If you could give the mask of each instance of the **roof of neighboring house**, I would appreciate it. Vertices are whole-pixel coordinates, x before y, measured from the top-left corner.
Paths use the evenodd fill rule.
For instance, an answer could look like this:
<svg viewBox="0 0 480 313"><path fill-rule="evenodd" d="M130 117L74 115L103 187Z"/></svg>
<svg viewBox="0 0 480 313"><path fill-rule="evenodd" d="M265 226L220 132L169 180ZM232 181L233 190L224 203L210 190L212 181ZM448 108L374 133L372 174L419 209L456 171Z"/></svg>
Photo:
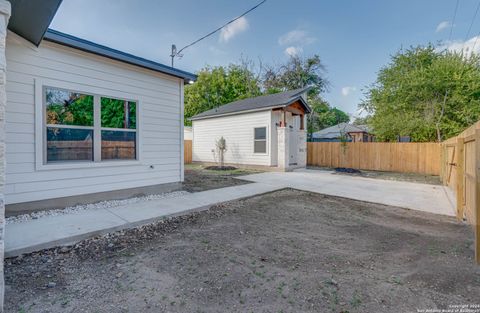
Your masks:
<svg viewBox="0 0 480 313"><path fill-rule="evenodd" d="M11 16L9 20L8 29L29 41L37 46L40 44L46 31L63 0L8 0L11 4Z"/></svg>
<svg viewBox="0 0 480 313"><path fill-rule="evenodd" d="M354 125L346 123L341 123L321 130L313 133L312 136L314 138L319 138L332 139L341 137L343 134L357 132L364 132L368 133L368 127L365 125Z"/></svg>
<svg viewBox="0 0 480 313"><path fill-rule="evenodd" d="M302 96L310 87L306 87L297 89L268 95L261 96L235 101L201 113L196 115L190 119L193 120L208 118L225 115L231 115L239 113L244 113L252 111L256 111L269 110L275 108L279 108L286 107L299 100L304 106L308 114L312 111Z"/></svg>
<svg viewBox="0 0 480 313"><path fill-rule="evenodd" d="M91 53L127 63L163 73L182 78L187 82L196 80L197 76L191 73L184 71L133 55L98 44L76 37L54 30L48 29L44 36L44 40L85 51Z"/></svg>

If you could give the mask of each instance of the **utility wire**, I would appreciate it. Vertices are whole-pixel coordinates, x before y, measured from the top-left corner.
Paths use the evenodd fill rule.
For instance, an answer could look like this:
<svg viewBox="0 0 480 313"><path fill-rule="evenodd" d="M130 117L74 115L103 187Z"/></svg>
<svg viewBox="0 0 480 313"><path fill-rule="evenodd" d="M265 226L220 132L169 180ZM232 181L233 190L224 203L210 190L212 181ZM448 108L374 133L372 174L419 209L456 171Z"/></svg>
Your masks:
<svg viewBox="0 0 480 313"><path fill-rule="evenodd" d="M246 11L244 13L229 21L220 27L200 38L182 48L177 52L172 52L172 66L173 64L173 58L176 57L181 56L181 52L190 47L201 41L214 34L235 21L246 15L257 8L261 5L265 3L267 0L262 0L262 1L253 7Z"/></svg>
<svg viewBox="0 0 480 313"><path fill-rule="evenodd" d="M480 8L480 0L479 1L476 8L475 12L469 27L464 41L467 41L470 34L472 28L477 16L478 12Z"/></svg>
<svg viewBox="0 0 480 313"><path fill-rule="evenodd" d="M459 4L459 0L457 0L456 3L456 4L453 17L452 22L450 29L449 37L448 41L450 41L453 33L453 29L456 17Z"/></svg>

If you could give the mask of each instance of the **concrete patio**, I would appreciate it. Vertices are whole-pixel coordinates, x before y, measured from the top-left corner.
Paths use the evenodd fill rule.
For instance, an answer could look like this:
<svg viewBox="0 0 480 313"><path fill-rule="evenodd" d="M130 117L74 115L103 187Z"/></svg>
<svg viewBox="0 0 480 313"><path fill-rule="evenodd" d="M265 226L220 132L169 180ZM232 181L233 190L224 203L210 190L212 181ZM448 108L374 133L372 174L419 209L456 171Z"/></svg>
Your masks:
<svg viewBox="0 0 480 313"><path fill-rule="evenodd" d="M5 256L10 257L62 245L68 245L93 236L145 224L169 216L183 214L191 211L206 209L214 204L253 196L285 188L290 188L394 206L451 216L455 215L453 196L442 186L364 178L333 174L327 171L307 170L298 170L294 172L281 173L277 172L269 172L238 177L254 183L194 193L174 198L155 200L107 209L89 210L78 213L44 217L24 222L7 224L6 233Z"/></svg>
<svg viewBox="0 0 480 313"><path fill-rule="evenodd" d="M432 185L400 181L395 181L360 177L349 175L334 174L333 171L301 169L293 172L282 173L274 172L264 173L242 176L242 179L254 182L278 186L279 188L286 187L330 195L371 202L400 207L409 209L450 216L455 216L455 197L451 190L439 185Z"/></svg>

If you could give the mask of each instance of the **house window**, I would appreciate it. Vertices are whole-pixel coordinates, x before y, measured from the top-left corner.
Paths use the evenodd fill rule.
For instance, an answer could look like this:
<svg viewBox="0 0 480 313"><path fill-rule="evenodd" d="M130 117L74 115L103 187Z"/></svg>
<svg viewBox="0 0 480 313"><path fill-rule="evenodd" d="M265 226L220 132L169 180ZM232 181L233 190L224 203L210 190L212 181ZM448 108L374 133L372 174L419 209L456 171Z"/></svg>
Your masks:
<svg viewBox="0 0 480 313"><path fill-rule="evenodd" d="M105 160L137 160L137 103L133 101L106 97L49 87L44 87L45 107L45 163L50 163L70 161L90 161L99 162Z"/></svg>
<svg viewBox="0 0 480 313"><path fill-rule="evenodd" d="M78 93L52 88L45 88L46 98L46 152L47 162L64 161L93 161L93 149L94 97L90 95Z"/></svg>
<svg viewBox="0 0 480 313"><path fill-rule="evenodd" d="M132 101L103 97L101 99L101 159L103 160L136 159L136 103Z"/></svg>
<svg viewBox="0 0 480 313"><path fill-rule="evenodd" d="M267 149L266 140L266 127L260 127L258 128L254 128L254 153L266 153Z"/></svg>

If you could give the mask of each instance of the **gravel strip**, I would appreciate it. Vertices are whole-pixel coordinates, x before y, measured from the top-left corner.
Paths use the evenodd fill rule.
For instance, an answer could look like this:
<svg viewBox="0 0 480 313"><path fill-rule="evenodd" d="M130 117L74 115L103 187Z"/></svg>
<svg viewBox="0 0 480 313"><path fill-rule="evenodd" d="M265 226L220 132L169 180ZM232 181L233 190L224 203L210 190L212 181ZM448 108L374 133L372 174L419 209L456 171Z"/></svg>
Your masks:
<svg viewBox="0 0 480 313"><path fill-rule="evenodd" d="M16 216L6 217L6 224L27 222L33 219L37 219L50 216L56 216L66 214L74 214L82 212L86 210L93 210L110 208L142 202L172 198L183 196L190 193L186 191L175 191L166 193L149 195L140 197L128 198L130 199L102 201L95 203L74 206L61 209L48 210L44 210Z"/></svg>

